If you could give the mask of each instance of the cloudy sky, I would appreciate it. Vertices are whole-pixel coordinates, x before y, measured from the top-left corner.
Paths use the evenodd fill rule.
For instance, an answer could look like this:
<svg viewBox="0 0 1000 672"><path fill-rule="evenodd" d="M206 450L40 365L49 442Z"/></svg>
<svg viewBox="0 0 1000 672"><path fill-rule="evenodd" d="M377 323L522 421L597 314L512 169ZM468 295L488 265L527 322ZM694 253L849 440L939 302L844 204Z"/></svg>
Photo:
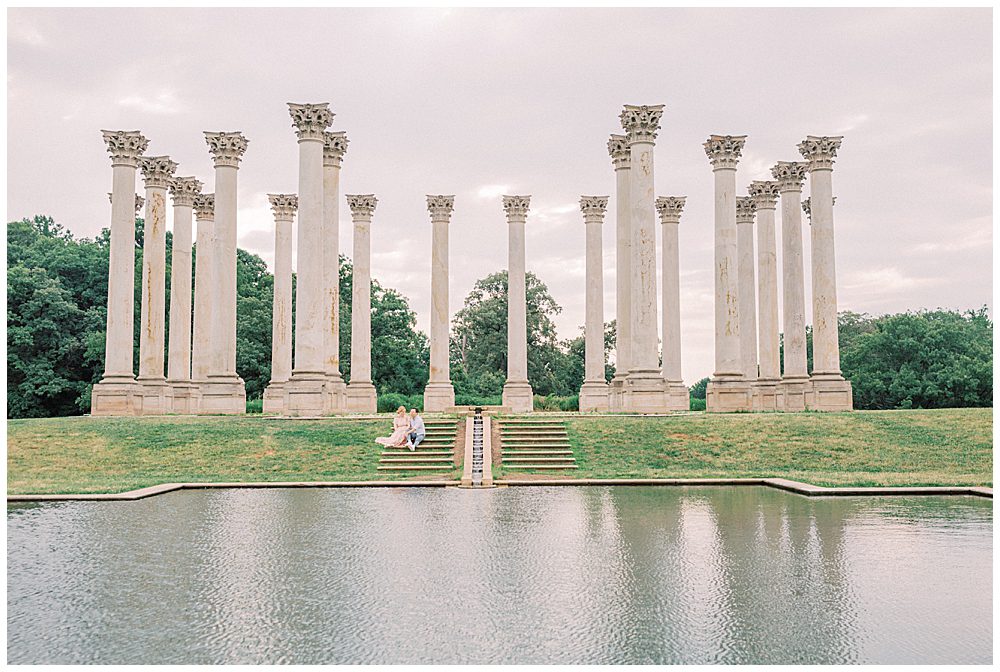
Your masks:
<svg viewBox="0 0 1000 672"><path fill-rule="evenodd" d="M712 174L701 144L711 133L748 135L737 185L767 178L776 160L798 160L795 145L808 134L846 136L834 173L840 309L877 313L923 308L991 306L992 192L992 18L990 9L966 10L463 10L8 10L8 15L8 220L48 213L80 236L91 236L109 224L111 168L99 129L139 129L150 139L149 154L167 154L180 163L178 174L198 176L212 190L212 167L202 130L242 130L251 141L240 171L239 245L273 262L273 226L265 194L297 189L297 147L285 102L329 102L336 115L333 130L345 130L351 141L341 180L343 193L374 193L380 198L373 225L373 274L408 297L425 332L429 325L430 225L423 196L431 192L457 195L451 227L451 308L457 311L476 279L506 266L506 228L499 196L509 192L533 196L527 227L527 266L547 284L563 311L556 319L561 338L577 336L584 319L584 228L577 204L580 195L614 195L614 174L605 146L623 104L665 104L655 156L656 194L689 197L680 228L683 373L689 384L713 371ZM605 316L614 318L614 223L611 215L604 226ZM350 211L341 203L341 250L351 255ZM809 240L805 240L808 288Z"/></svg>

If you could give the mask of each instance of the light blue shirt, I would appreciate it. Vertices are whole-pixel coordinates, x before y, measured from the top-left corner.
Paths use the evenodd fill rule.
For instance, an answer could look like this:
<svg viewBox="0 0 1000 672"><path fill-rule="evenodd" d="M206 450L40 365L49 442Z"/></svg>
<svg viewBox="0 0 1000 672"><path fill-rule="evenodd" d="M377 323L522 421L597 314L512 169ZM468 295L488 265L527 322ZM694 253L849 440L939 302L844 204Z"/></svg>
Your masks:
<svg viewBox="0 0 1000 672"><path fill-rule="evenodd" d="M419 435L425 435L425 427L423 419L419 415L414 418L411 418L411 424L410 433L415 433Z"/></svg>

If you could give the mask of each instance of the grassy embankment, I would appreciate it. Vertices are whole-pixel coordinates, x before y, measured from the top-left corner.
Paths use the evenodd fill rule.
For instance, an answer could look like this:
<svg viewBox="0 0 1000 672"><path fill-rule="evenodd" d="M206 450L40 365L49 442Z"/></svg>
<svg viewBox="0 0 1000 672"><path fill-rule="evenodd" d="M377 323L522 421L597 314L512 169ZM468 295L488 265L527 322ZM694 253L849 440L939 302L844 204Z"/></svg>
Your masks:
<svg viewBox="0 0 1000 672"><path fill-rule="evenodd" d="M849 414L784 414L686 415L663 418L570 416L567 420L568 431L580 469L561 477L784 477L821 485L992 485L992 409L956 409L952 410L860 412ZM8 428L8 493L117 492L167 482L250 481L408 480L414 477L377 473L379 450L373 437L388 433L389 419L281 420L257 417L237 418L69 418L9 421ZM461 477L457 467L450 476Z"/></svg>

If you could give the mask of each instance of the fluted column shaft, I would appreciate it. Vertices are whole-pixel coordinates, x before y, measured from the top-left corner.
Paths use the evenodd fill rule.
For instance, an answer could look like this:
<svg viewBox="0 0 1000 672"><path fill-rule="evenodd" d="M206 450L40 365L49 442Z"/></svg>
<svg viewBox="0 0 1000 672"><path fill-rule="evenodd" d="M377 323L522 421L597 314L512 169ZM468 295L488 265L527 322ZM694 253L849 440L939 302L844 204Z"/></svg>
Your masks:
<svg viewBox="0 0 1000 672"><path fill-rule="evenodd" d="M736 219L736 167L718 166L714 169L715 185L715 242L714 249L715 273L715 376L742 376L743 371L740 349L740 334L738 292L738 249Z"/></svg>
<svg viewBox="0 0 1000 672"><path fill-rule="evenodd" d="M512 214L507 216L508 226L508 343L507 378L509 382L524 382L528 381L527 365L526 283L525 240L525 215Z"/></svg>
<svg viewBox="0 0 1000 672"><path fill-rule="evenodd" d="M135 212L134 208L136 164L122 162L113 165L113 190L109 269L109 280L106 349L104 378L121 378L134 379L133 354L135 231Z"/></svg>
<svg viewBox="0 0 1000 672"><path fill-rule="evenodd" d="M743 365L742 370L746 380L755 380L758 374L757 355L757 320L754 236L753 228L755 207L752 199L746 197L738 199L737 232L740 338L740 352Z"/></svg>
<svg viewBox="0 0 1000 672"><path fill-rule="evenodd" d="M803 379L808 377L807 365L802 233L801 214L801 189L805 169L804 164L786 164L794 174L790 179L779 179L782 220L783 323L783 378Z"/></svg>
<svg viewBox="0 0 1000 672"><path fill-rule="evenodd" d="M192 365L192 380L205 383L211 370L211 340L213 305L212 306L215 269L214 253L217 245L214 234L214 194L207 194L196 199L196 217L197 231L195 263L193 332L191 361Z"/></svg>
<svg viewBox="0 0 1000 672"><path fill-rule="evenodd" d="M342 385L339 349L340 294L339 283L339 205L341 168L348 141L344 132L325 132L324 137L323 166L323 204L324 266L324 364L327 377L334 385Z"/></svg>
<svg viewBox="0 0 1000 672"><path fill-rule="evenodd" d="M763 380L777 380L780 376L778 306L776 240L775 233L775 217L777 192L777 183L758 181L751 184L750 191L756 203L758 286L758 340L759 378Z"/></svg>
<svg viewBox="0 0 1000 672"><path fill-rule="evenodd" d="M275 261L272 330L272 348L271 383L284 383L290 378L292 369L292 238L293 216L290 210L285 212L275 214Z"/></svg>
<svg viewBox="0 0 1000 672"><path fill-rule="evenodd" d="M626 376L631 365L631 258L632 240L630 220L631 215L630 196L631 153L628 147L626 136L613 134L607 146L615 167L616 189L616 367L615 379L619 385ZM616 400L616 406L621 400Z"/></svg>
<svg viewBox="0 0 1000 672"><path fill-rule="evenodd" d="M192 310L192 227L194 199L201 190L202 184L193 178L177 178L171 186L174 210L171 262L171 291L168 354L168 377L169 381L189 382L191 378Z"/></svg>
<svg viewBox="0 0 1000 672"><path fill-rule="evenodd" d="M586 304L585 323L585 382L605 384L604 357L604 324L603 319L604 305L602 232L603 220L603 209L607 202L605 197L603 207L584 213L586 233L586 276L585 299Z"/></svg>
<svg viewBox="0 0 1000 672"><path fill-rule="evenodd" d="M324 359L325 334L328 323L324 324L324 256L323 193L323 143L321 138L305 137L299 139L299 181L298 246L294 373L312 378L327 374Z"/></svg>
<svg viewBox="0 0 1000 672"><path fill-rule="evenodd" d="M449 342L449 231L450 207L431 208L432 227L431 278L430 366L429 383L450 383Z"/></svg>
<svg viewBox="0 0 1000 672"><path fill-rule="evenodd" d="M210 375L227 378L236 377L236 326L237 204L237 166L217 165L215 171L215 208L214 239L216 244L213 256L215 271L213 279L215 288L212 337L213 348L212 369Z"/></svg>
<svg viewBox="0 0 1000 672"><path fill-rule="evenodd" d="M371 383L371 270L370 261L371 239L371 215L355 211L353 215L353 259L352 318L351 384L364 383Z"/></svg>
<svg viewBox="0 0 1000 672"><path fill-rule="evenodd" d="M680 327L680 310L679 249L678 234L680 215L685 201L685 197L671 197L657 200L662 229L661 245L662 283L662 327L663 339L662 348L663 378L670 383L682 383Z"/></svg>
<svg viewBox="0 0 1000 672"><path fill-rule="evenodd" d="M138 380L156 383L164 381L165 333L165 313L166 225L167 221L166 210L167 187L177 165L167 157L143 157L140 162L146 186L146 206L143 237L143 256Z"/></svg>
<svg viewBox="0 0 1000 672"><path fill-rule="evenodd" d="M630 370L640 372L659 371L656 269L653 157L653 141L630 141L631 160L630 183L631 268L631 312L632 342Z"/></svg>

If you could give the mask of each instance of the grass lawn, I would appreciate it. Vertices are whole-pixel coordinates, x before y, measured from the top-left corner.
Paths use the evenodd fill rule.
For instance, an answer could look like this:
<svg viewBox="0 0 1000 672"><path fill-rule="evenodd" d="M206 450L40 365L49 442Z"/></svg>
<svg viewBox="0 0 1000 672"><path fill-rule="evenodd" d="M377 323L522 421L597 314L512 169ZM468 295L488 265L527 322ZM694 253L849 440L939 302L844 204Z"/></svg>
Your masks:
<svg viewBox="0 0 1000 672"><path fill-rule="evenodd" d="M714 477L782 477L825 486L992 485L992 409L946 409L902 411L859 411L851 413L743 414L712 415L698 414L659 418L625 416L618 418L571 418L566 425L579 467L571 477L709 478Z"/></svg>
<svg viewBox="0 0 1000 672"><path fill-rule="evenodd" d="M54 418L8 421L8 494L120 492L167 482L270 481L410 480L415 477L376 471L381 450L373 438L391 433L391 419L360 419L286 420L249 416L237 417ZM461 478L460 468L435 478Z"/></svg>
<svg viewBox="0 0 1000 672"><path fill-rule="evenodd" d="M570 416L566 422L579 468L566 477L706 478L711 477L783 477L821 485L992 485L992 409L954 409L950 410L857 412L846 414L696 414L659 418ZM68 418L8 421L8 490L9 494L119 492L167 482L249 481L409 480L419 477L376 472L380 450L373 438L389 432L389 419L284 420L258 417ZM459 479L462 471L456 468L448 478Z"/></svg>

